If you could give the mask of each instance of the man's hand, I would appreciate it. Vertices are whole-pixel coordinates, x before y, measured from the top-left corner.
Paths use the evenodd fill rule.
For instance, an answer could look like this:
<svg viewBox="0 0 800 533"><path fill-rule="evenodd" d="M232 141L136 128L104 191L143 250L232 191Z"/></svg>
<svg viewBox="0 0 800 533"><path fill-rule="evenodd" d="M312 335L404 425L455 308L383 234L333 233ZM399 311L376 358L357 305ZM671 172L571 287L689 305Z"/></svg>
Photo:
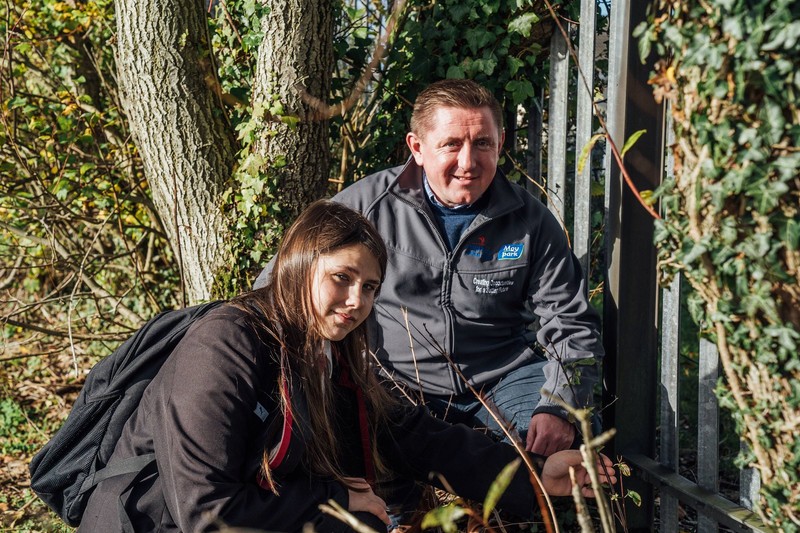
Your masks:
<svg viewBox="0 0 800 533"><path fill-rule="evenodd" d="M549 456L559 451L569 449L574 440L575 434L575 427L567 421L555 415L544 413L540 413L533 416L530 421L526 439L526 450L544 456Z"/></svg>
<svg viewBox="0 0 800 533"><path fill-rule="evenodd" d="M540 477L545 491L552 496L566 496L571 494L572 485L569 475L569 468L574 467L576 482L581 488L582 494L586 497L595 497L591 484L591 480L588 472L582 463L582 457L580 452L576 450L565 450L553 454L546 460ZM597 470L600 483L615 484L617 478L612 461L604 455L598 453L598 459L595 466Z"/></svg>

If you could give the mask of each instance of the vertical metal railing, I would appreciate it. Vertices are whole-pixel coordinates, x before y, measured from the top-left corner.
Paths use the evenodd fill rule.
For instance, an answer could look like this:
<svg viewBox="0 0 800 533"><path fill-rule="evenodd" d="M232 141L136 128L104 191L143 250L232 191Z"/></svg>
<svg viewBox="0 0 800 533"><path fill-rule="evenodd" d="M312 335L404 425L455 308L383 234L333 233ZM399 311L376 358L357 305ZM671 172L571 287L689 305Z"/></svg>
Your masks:
<svg viewBox="0 0 800 533"><path fill-rule="evenodd" d="M569 59L567 43L560 31L556 29L553 34L550 47L549 107L547 135L548 157L546 189L549 207L559 221L564 225L565 217L566 168L567 138L569 132L568 119L569 79Z"/></svg>
<svg viewBox="0 0 800 533"><path fill-rule="evenodd" d="M679 472L679 450L680 390L680 310L681 280L680 276L676 276L667 288L662 291L661 340L661 362L660 439L659 456L661 464L672 472ZM679 509L678 500L673 493L665 492L660 497L660 517L661 532L679 531L678 515Z"/></svg>
<svg viewBox="0 0 800 533"><path fill-rule="evenodd" d="M714 391L719 375L719 358L716 345L705 339L701 339L699 349L698 382L698 423L697 470L698 486L712 493L717 493L719 488L719 407ZM718 522L703 509L698 509L698 531L713 532L718 530Z"/></svg>
<svg viewBox="0 0 800 533"><path fill-rule="evenodd" d="M658 288L652 223L625 184L607 144L605 175L605 255L604 340L607 350L605 380L610 389L606 401L614 404L604 413L606 425L619 431L612 452L621 454L635 469L637 479L625 484L643 494L645 508L629 510L629 532L658 530L671 533L683 529L679 519L680 506L692 508L697 512L697 532L718 531L720 524L737 531L768 531L751 510L758 500L758 476L751 470L741 471L739 504L727 500L719 494L719 408L714 392L720 373L715 346L704 339L698 346L698 425L690 436L697 441L696 481L680 476L681 398L689 390L681 390L682 341L688 333L681 330L682 281L679 275L665 289ZM526 170L533 179L540 179L542 137L541 110L547 108L545 200L562 223L571 209L573 223L567 230L585 273L591 263L591 156L582 170L577 167L579 155L594 133L596 7L595 0L582 0L578 26L576 49L586 83L579 76L569 75L574 68L562 33L556 28L551 42L550 77L546 105L539 96L528 110ZM671 172L668 146L673 144L671 128L664 124L665 111L654 102L647 81L652 66L641 64L631 30L646 17L646 4L625 0L614 0L610 5L608 70L605 74L607 99L606 118L607 129L619 148L634 131L648 130L626 156L626 165L633 181L643 190L656 188L665 172ZM576 98L575 122L570 124L569 99ZM655 489L659 496L660 510L657 522L654 516ZM565 164L568 160L576 161L573 181ZM577 88L572 95L570 83L577 78Z"/></svg>
<svg viewBox="0 0 800 533"><path fill-rule="evenodd" d="M578 64L584 66L577 75L577 88L575 146L576 154L581 154L588 147L594 131L594 73L596 26L596 9L595 0L581 0L581 6L579 32ZM592 226L591 221L591 178L592 162L591 153L588 153L582 168L580 168L580 157L575 157L575 173L573 249L585 273L589 273Z"/></svg>

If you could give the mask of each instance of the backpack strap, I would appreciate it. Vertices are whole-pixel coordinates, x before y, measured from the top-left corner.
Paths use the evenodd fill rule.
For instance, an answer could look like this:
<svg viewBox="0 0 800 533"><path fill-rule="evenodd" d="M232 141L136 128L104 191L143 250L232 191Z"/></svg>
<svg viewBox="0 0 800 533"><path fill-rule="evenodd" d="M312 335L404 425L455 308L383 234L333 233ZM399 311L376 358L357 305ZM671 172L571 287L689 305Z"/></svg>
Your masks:
<svg viewBox="0 0 800 533"><path fill-rule="evenodd" d="M126 508L127 501L130 493L135 486L149 476L157 473L156 463L154 454L145 454L147 455L134 457L120 462L131 466L136 463L144 461L136 461L136 459L145 458L152 456L151 460L145 464L127 486L121 493L118 500L118 510L122 533L136 533L136 529Z"/></svg>
<svg viewBox="0 0 800 533"><path fill-rule="evenodd" d="M80 495L90 490L101 482L109 478L130 473L139 472L155 461L155 453L149 453L143 455L131 457L123 460L115 461L98 470L93 474L85 478L79 490Z"/></svg>

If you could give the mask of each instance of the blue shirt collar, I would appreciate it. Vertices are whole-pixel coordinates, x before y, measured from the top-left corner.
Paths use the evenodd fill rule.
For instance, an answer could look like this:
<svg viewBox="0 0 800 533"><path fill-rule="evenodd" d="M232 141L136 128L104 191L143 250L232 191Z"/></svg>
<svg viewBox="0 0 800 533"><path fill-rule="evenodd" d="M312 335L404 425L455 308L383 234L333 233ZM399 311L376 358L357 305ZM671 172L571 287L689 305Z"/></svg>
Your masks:
<svg viewBox="0 0 800 533"><path fill-rule="evenodd" d="M425 193L431 204L438 207L455 211L468 209L475 204L466 204L453 207L446 206L439 201L436 197L429 184L426 174L423 169L422 175L423 179L423 185Z"/></svg>

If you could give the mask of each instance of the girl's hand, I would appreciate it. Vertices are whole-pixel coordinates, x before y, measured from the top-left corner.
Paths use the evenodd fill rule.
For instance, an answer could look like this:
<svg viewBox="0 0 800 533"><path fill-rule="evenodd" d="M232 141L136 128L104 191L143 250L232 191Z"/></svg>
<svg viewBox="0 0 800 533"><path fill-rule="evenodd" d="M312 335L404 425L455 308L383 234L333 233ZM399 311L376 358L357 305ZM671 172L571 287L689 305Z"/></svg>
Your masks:
<svg viewBox="0 0 800 533"><path fill-rule="evenodd" d="M391 523L387 511L387 507L385 502L373 492L366 480L362 478L344 478L352 486L348 488L349 498L349 503L348 510L351 512L368 512L374 515L383 521L387 525Z"/></svg>
<svg viewBox="0 0 800 533"><path fill-rule="evenodd" d="M569 468L573 467L575 471L576 482L581 486L581 492L586 497L594 497L589 474L582 464L582 456L578 450L565 450L556 453L547 458L540 476L546 492L553 496L566 496L571 494L571 481L569 475ZM600 483L614 484L617 480L616 472L613 467L613 463L606 455L599 454L596 466Z"/></svg>

